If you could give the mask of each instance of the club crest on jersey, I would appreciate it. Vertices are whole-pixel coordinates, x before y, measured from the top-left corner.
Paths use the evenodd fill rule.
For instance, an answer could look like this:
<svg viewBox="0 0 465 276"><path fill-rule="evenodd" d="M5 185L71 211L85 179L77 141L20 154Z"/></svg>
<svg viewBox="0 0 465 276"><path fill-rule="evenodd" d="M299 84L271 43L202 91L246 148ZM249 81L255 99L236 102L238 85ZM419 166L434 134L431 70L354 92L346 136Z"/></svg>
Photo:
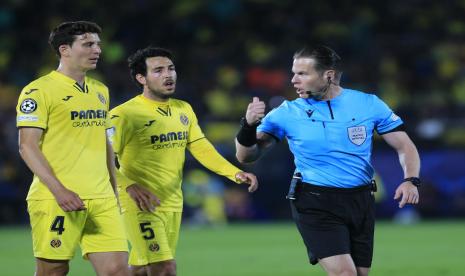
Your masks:
<svg viewBox="0 0 465 276"><path fill-rule="evenodd" d="M180 119L180 120L183 125L187 125L189 124L189 120L187 116L188 115L186 115L182 113L181 112Z"/></svg>
<svg viewBox="0 0 465 276"><path fill-rule="evenodd" d="M20 106L20 111L27 114L30 113L34 112L37 108L37 103L34 99L28 98L23 100Z"/></svg>
<svg viewBox="0 0 465 276"><path fill-rule="evenodd" d="M351 142L356 145L358 146L364 143L367 137L366 129L365 126L353 126L355 127L350 127L346 130L348 130L348 136Z"/></svg>
<svg viewBox="0 0 465 276"><path fill-rule="evenodd" d="M104 104L106 104L106 100L104 96L99 92L97 92L97 95L100 101Z"/></svg>

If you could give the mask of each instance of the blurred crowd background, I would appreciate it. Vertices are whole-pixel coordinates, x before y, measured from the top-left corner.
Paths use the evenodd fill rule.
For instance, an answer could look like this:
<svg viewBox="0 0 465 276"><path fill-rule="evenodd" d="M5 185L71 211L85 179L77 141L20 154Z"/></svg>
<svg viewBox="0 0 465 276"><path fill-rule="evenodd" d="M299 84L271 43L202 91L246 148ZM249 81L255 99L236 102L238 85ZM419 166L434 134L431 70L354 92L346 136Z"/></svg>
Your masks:
<svg viewBox="0 0 465 276"><path fill-rule="evenodd" d="M15 125L15 106L22 87L32 80L56 68L59 63L47 43L50 30L63 21L88 20L97 22L102 28L103 53L97 69L90 73L110 87L113 107L141 93L129 78L126 58L137 49L152 45L169 48L175 53L178 78L176 97L190 102L197 114L204 132L222 154L235 163L233 140L248 103L256 95L265 101L270 110L286 99L291 100L297 96L290 83L292 54L306 44L323 43L336 50L343 59L344 67L342 86L379 95L405 122L408 133L418 146L422 159L422 173L421 204L414 208L408 207L400 212L392 198L394 190L403 177L395 152L378 137L375 141L373 160L381 190L377 195L379 216L409 223L420 218L465 217L465 49L465 1L406 0L402 1L333 1L230 0L114 1L2 0L0 9L0 223L27 223L25 199L32 175L19 157L17 146L17 131ZM191 156L187 159L184 185L186 222L194 224L223 224L229 221L290 219L290 211L285 196L294 166L287 145L285 140L259 163L243 168L258 174L261 186L254 195L247 194L246 189L205 171Z"/></svg>

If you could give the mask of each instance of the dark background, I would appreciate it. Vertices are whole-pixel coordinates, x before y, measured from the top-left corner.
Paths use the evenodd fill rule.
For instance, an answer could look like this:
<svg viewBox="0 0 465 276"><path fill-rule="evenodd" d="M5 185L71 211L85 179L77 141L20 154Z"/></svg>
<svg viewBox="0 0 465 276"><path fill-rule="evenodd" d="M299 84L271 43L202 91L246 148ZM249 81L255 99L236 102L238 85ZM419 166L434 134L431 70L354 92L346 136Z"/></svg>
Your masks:
<svg viewBox="0 0 465 276"><path fill-rule="evenodd" d="M88 20L97 22L102 28L103 53L97 69L90 74L110 86L113 107L141 93L129 78L126 58L137 49L152 45L166 47L174 51L178 77L176 97L190 102L196 112L204 132L222 154L235 163L233 138L238 128L238 122L252 96L259 96L271 109L285 99L292 100L297 96L290 83L292 54L305 44L323 43L335 49L344 60L342 86L378 95L404 120L409 134L418 147L422 158L422 172L421 205L399 213L392 193L403 177L395 152L378 137L375 141L373 160L382 188L378 196L378 213L380 217L410 220L418 218L465 217L465 38L465 1L356 1L273 1L195 0L173 1L52 1L3 0L0 11L0 224L26 223L25 198L32 176L18 155L15 121L15 106L22 87L34 79L56 68L58 61L47 43L50 30L63 21ZM195 216L207 197L219 198L229 220L265 220L289 218L289 209L284 198L294 162L284 141L257 164L244 169L257 173L262 187L253 195L247 196L245 189L213 175L199 175L199 164L189 157L186 165L186 217ZM210 188L190 189L202 185Z"/></svg>

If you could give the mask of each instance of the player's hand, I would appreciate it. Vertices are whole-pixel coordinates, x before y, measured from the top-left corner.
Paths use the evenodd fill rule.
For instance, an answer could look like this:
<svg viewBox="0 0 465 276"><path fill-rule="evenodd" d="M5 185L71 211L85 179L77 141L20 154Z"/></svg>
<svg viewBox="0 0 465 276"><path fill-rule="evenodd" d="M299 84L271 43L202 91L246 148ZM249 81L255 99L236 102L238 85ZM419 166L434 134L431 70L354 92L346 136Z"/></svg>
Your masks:
<svg viewBox="0 0 465 276"><path fill-rule="evenodd" d="M396 189L394 199L396 200L400 198L401 199L399 203L399 208L401 208L405 206L405 204L417 204L419 201L419 195L418 188L414 185L408 181L405 181Z"/></svg>
<svg viewBox="0 0 465 276"><path fill-rule="evenodd" d="M150 212L155 210L155 207L160 205L160 200L151 192L147 189L141 185L140 185L136 183L127 187L126 190L127 192L130 196L136 203L140 210L144 211L148 211Z"/></svg>
<svg viewBox="0 0 465 276"><path fill-rule="evenodd" d="M238 172L235 176L238 181L240 181L240 183L244 183L249 185L248 191L251 193L257 190L258 188L258 182L257 178L254 174L245 172Z"/></svg>
<svg viewBox="0 0 465 276"><path fill-rule="evenodd" d="M249 104L246 113L246 118L247 124L252 125L257 124L265 115L265 104L262 100L261 102L258 97L253 97L253 101Z"/></svg>
<svg viewBox="0 0 465 276"><path fill-rule="evenodd" d="M54 195L58 204L63 211L67 212L85 210L86 208L83 201L81 199L78 194L74 193L74 192L63 187L63 188L58 191L55 192Z"/></svg>

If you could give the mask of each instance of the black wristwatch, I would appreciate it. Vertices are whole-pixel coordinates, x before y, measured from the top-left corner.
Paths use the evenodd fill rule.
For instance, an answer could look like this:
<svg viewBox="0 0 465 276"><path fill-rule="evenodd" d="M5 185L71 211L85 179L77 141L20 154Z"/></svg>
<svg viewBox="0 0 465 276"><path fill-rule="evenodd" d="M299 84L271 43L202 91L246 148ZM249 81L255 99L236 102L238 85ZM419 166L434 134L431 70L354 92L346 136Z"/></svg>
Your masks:
<svg viewBox="0 0 465 276"><path fill-rule="evenodd" d="M421 186L421 182L420 178L416 177L407 177L409 178L405 178L404 181L404 182L408 181L410 182L417 187L420 187Z"/></svg>

